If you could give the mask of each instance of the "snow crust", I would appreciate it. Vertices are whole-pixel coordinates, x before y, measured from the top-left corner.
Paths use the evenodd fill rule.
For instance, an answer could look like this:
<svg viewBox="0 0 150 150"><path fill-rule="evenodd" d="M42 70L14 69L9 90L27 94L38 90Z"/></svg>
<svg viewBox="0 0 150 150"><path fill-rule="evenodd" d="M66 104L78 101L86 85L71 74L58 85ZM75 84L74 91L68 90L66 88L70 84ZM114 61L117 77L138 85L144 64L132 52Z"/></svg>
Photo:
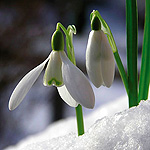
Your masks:
<svg viewBox="0 0 150 150"><path fill-rule="evenodd" d="M19 143L15 146L8 147L4 150L67 150L109 150L149 150L150 148L150 100L145 101L141 101L140 105L127 110L127 102L122 98L106 106L101 107L91 114L85 117L85 125L87 128L85 134L79 137L77 135L76 126L76 122L75 118L68 118L64 120L59 121L53 124L43 132L39 134L31 136L25 139ZM113 115L112 116L113 112L119 112Z"/></svg>

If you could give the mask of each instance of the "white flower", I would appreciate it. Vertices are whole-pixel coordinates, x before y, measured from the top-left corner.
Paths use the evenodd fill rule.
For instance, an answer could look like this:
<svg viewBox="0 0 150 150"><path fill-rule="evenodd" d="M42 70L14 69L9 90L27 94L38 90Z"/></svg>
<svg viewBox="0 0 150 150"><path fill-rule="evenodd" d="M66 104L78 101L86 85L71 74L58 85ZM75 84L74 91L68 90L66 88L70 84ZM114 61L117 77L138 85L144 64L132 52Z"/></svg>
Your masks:
<svg viewBox="0 0 150 150"><path fill-rule="evenodd" d="M114 77L115 69L115 65L113 53L106 37L103 31L101 30L92 30L89 35L89 36L86 53L86 67L88 75L93 84L98 88L99 87L102 85L109 87L110 87L113 81Z"/></svg>
<svg viewBox="0 0 150 150"><path fill-rule="evenodd" d="M93 108L95 104L95 97L92 89L90 84L88 80L82 72L74 65L72 63L68 58L65 53L65 52L61 50L62 51L52 51L49 56L45 61L35 68L22 78L22 79L18 84L14 90L10 98L9 104L9 108L10 110L14 110L22 101L30 89L41 73L44 68L44 67L48 60L49 60L45 73L43 80L43 84L46 86L56 85L58 89L58 91L62 99L69 105L73 107L75 107L79 104L83 105L85 107L89 108Z"/></svg>

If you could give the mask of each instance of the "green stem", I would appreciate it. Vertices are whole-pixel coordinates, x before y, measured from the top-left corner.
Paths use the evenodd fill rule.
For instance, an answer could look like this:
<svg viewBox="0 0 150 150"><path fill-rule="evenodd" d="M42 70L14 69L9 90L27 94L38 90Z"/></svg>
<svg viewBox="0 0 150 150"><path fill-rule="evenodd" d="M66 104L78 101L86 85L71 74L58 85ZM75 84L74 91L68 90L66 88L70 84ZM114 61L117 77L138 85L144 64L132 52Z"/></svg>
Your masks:
<svg viewBox="0 0 150 150"><path fill-rule="evenodd" d="M146 100L148 98L148 94L150 78L150 0L146 0L145 7L145 19L144 36L143 46L142 55L141 68L139 84L139 97L138 102L140 102L140 100Z"/></svg>
<svg viewBox="0 0 150 150"><path fill-rule="evenodd" d="M67 50L68 48L67 52L69 52L70 58L70 59L75 66L76 64L75 56L74 54L73 39L73 33L76 34L76 31L75 26L68 26L67 30L70 37L71 44L70 46L68 42L70 42L66 40ZM80 104L75 108L76 110L77 125L78 131L78 136L83 135L84 133L84 123L83 118L82 107Z"/></svg>
<svg viewBox="0 0 150 150"><path fill-rule="evenodd" d="M76 34L76 29L74 25L69 25L67 29L67 33L68 32L71 43L71 45L70 45L68 40L66 40L66 44L68 56L69 56L71 61L72 61L74 65L76 65L75 54L74 53L73 40L73 34Z"/></svg>
<svg viewBox="0 0 150 150"><path fill-rule="evenodd" d="M56 29L57 29L61 28L65 34L66 36L66 43L68 58L75 64L76 64L75 60L75 56L71 54L74 54L73 43L72 45L72 40L67 30L66 29L61 23L57 23ZM70 27L69 28L70 30Z"/></svg>
<svg viewBox="0 0 150 150"><path fill-rule="evenodd" d="M85 134L84 133L84 124L83 119L82 106L79 104L76 108L76 112L77 122L78 132L78 136Z"/></svg>
<svg viewBox="0 0 150 150"><path fill-rule="evenodd" d="M128 77L129 95L129 107L137 106L138 104L138 78L137 63L138 43L137 45L138 25L137 8L137 4L136 0L126 0L126 22L127 40L127 67Z"/></svg>
<svg viewBox="0 0 150 150"><path fill-rule="evenodd" d="M101 22L101 30L103 30L103 31L107 36L109 42L112 49L113 53L117 51L117 47L114 39L110 29L106 22L105 21L101 16L99 12L97 11L92 12L95 13L100 20ZM93 15L89 16L92 17L92 16Z"/></svg>
<svg viewBox="0 0 150 150"><path fill-rule="evenodd" d="M66 29L61 23L57 23L56 29L59 29L61 26L61 28L64 32L66 36L66 45L68 57L73 64L76 65L75 57L74 53L73 40L73 34L76 34L76 30L75 26L71 25L73 26L69 25L67 31ZM84 123L83 118L82 107L80 104L75 108L76 110L77 125L78 131L78 136L83 135L84 133Z"/></svg>
<svg viewBox="0 0 150 150"><path fill-rule="evenodd" d="M125 71L124 67L123 66L122 62L118 53L118 51L117 51L113 53L115 54L114 55L118 68L119 72L125 87L127 94L129 94L128 83L127 77Z"/></svg>

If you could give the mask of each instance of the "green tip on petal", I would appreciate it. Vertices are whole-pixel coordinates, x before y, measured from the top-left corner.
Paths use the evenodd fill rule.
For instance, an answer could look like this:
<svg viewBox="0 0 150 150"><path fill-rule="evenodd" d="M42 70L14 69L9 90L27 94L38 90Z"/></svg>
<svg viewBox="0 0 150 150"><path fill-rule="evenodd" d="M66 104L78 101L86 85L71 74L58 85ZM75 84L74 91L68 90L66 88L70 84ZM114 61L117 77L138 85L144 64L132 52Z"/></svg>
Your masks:
<svg viewBox="0 0 150 150"><path fill-rule="evenodd" d="M91 29L96 31L97 30L101 30L101 24L99 18L95 15L92 16L91 25Z"/></svg>
<svg viewBox="0 0 150 150"><path fill-rule="evenodd" d="M54 78L53 78L49 81L48 82L49 85L54 85L58 86L58 87L63 85L63 82L59 81Z"/></svg>
<svg viewBox="0 0 150 150"><path fill-rule="evenodd" d="M46 86L56 85L57 86L62 86L63 84L62 72L61 67L62 67L62 63L59 53L59 51L52 51L50 55L50 58L47 66L45 72L43 80L43 84Z"/></svg>
<svg viewBox="0 0 150 150"><path fill-rule="evenodd" d="M64 50L64 38L63 33L59 30L57 30L53 33L51 41L52 50L59 51Z"/></svg>

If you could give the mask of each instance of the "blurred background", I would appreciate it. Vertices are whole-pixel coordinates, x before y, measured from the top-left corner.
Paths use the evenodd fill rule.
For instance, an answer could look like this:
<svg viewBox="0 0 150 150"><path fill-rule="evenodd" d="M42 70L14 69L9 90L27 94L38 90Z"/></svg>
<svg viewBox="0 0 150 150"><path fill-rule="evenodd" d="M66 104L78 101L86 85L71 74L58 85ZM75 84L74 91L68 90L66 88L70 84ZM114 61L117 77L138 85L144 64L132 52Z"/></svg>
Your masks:
<svg viewBox="0 0 150 150"><path fill-rule="evenodd" d="M55 87L44 87L42 82L44 71L27 95L24 100L18 108L11 112L8 109L8 101L13 90L21 78L28 72L43 61L44 61L51 51L50 40L56 26L57 22L61 22L66 27L70 24L74 24L77 29L77 35L74 36L74 42L75 54L77 62L77 66L86 74L85 65L85 56L86 46L90 29L90 22L89 15L94 9L99 11L112 30L121 58L126 69L126 48L125 5L125 1L121 0L53 0L40 0L36 1L22 0L1 0L0 3L0 149L16 143L27 136L33 134L37 133L45 129L49 125L55 121L68 117L75 116L75 109L70 107L61 100ZM83 109L85 115L89 114L96 109L96 108L125 94L126 94L116 66L115 80L111 88L100 87L99 89L93 87L96 97L96 105L94 110ZM138 66L140 69L140 56L142 45L144 21L144 2L138 1L139 17L139 61Z"/></svg>

